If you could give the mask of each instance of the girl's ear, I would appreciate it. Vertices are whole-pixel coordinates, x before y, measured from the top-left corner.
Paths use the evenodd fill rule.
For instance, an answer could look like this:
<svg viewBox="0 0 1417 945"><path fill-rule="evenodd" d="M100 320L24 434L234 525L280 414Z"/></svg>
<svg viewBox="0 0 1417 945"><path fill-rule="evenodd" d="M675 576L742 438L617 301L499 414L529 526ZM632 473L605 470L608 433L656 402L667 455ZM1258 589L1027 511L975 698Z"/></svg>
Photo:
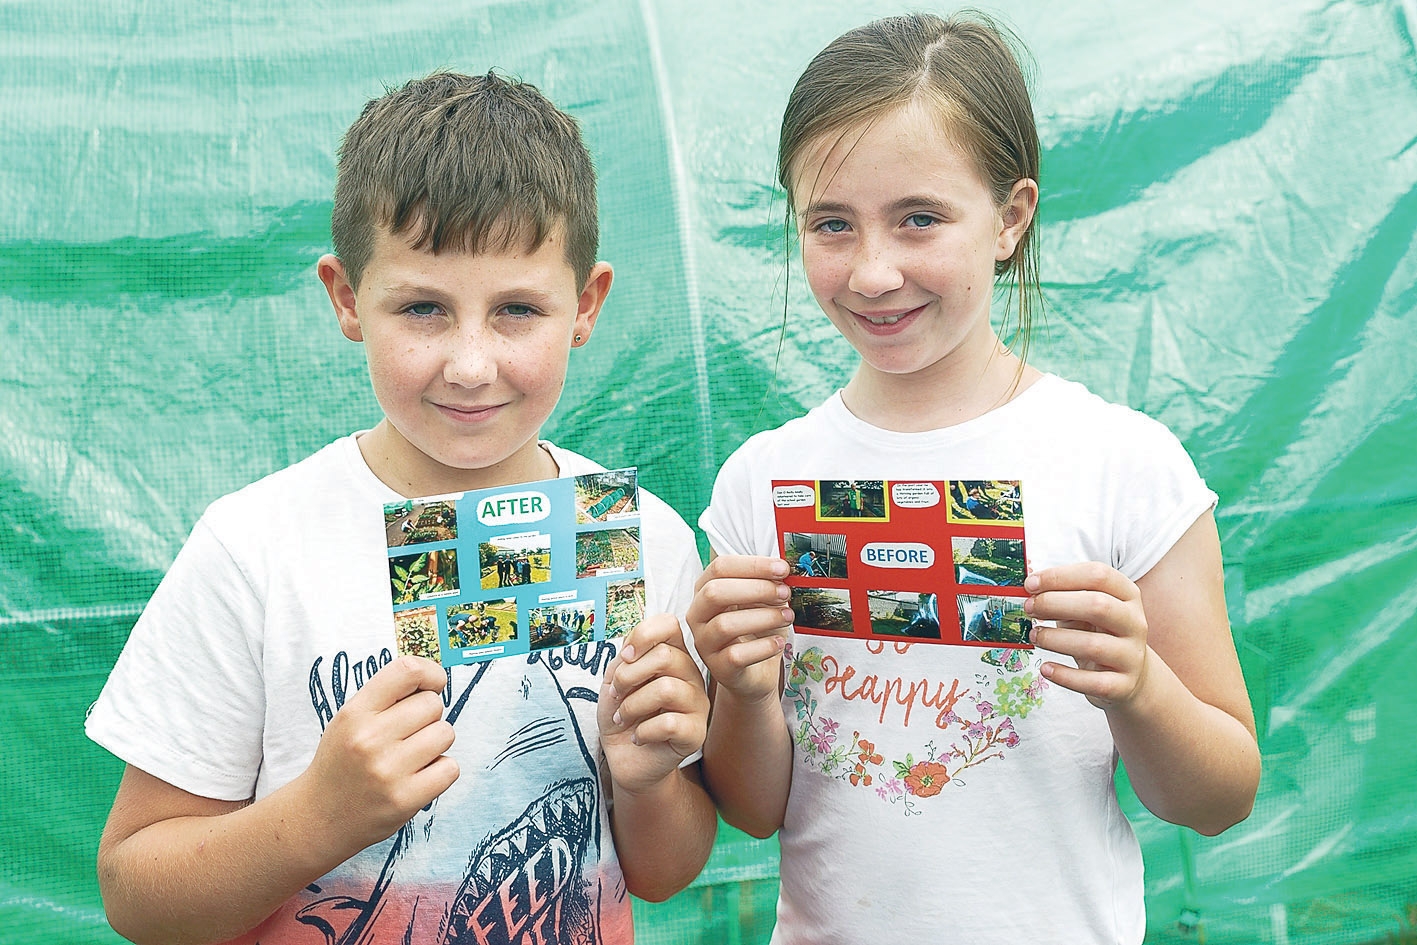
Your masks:
<svg viewBox="0 0 1417 945"><path fill-rule="evenodd" d="M1039 195L1038 183L1030 178L1024 178L1016 181L1005 203L1000 209L1001 227L996 246L996 261L1003 261L1011 258L1017 246L1030 226L1036 212Z"/></svg>
<svg viewBox="0 0 1417 945"><path fill-rule="evenodd" d="M613 282L613 271L610 264L602 261L594 265L579 296L573 339L573 346L578 347L584 344L589 338Z"/></svg>
<svg viewBox="0 0 1417 945"><path fill-rule="evenodd" d="M341 260L333 254L324 254L317 263L317 272L321 281L325 286L333 307L342 333L350 340L359 342L363 340L356 309L355 291L348 279L346 271Z"/></svg>

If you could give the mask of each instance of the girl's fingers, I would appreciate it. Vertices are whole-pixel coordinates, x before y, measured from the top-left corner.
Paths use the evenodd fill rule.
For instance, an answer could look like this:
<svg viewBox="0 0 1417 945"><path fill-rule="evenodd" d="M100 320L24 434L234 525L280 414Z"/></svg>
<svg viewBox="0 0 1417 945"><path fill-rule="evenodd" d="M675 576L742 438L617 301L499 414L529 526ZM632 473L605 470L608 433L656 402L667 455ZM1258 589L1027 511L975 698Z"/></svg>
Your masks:
<svg viewBox="0 0 1417 945"><path fill-rule="evenodd" d="M1127 650L1119 647L1115 637L1088 629L1078 629L1063 627L1034 627L1032 641L1038 647L1060 655L1071 657L1080 664L1085 663L1112 666L1125 659Z"/></svg>
<svg viewBox="0 0 1417 945"><path fill-rule="evenodd" d="M791 591L786 584L769 580L750 578L721 578L701 585L695 594L688 611L687 618L690 625L696 628L720 615L738 610L767 606L782 606L790 599Z"/></svg>
<svg viewBox="0 0 1417 945"><path fill-rule="evenodd" d="M753 579L771 582L779 581L789 576L790 570L787 562L779 558L758 556L725 555L714 558L696 581L695 589L696 594L709 583L721 579Z"/></svg>

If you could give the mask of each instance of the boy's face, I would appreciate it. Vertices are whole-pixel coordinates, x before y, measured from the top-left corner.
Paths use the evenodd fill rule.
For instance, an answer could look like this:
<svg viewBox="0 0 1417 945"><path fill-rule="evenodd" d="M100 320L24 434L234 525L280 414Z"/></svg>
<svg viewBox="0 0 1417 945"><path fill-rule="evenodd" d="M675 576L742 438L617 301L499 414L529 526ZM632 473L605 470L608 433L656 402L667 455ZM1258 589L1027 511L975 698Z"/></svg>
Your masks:
<svg viewBox="0 0 1417 945"><path fill-rule="evenodd" d="M495 486L557 475L555 464L537 443L540 430L558 401L564 383L570 347L588 339L612 280L610 266L597 263L584 287L578 286L558 231L537 249L479 253L421 251L380 227L357 292L349 284L340 260L327 254L318 265L345 337L364 343L373 389L386 419L360 439L361 450L376 476L409 497Z"/></svg>

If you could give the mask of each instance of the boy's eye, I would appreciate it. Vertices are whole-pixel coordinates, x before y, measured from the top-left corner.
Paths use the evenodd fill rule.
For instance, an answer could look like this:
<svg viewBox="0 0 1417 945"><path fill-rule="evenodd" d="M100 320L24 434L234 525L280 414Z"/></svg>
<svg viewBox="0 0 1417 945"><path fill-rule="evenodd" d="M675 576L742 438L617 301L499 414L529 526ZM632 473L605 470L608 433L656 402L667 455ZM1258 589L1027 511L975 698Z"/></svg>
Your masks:
<svg viewBox="0 0 1417 945"><path fill-rule="evenodd" d="M922 213L916 213L907 218L907 222L910 227L917 228L926 228L932 225L936 222L936 218L930 214Z"/></svg>
<svg viewBox="0 0 1417 945"><path fill-rule="evenodd" d="M838 219L828 219L819 223L816 228L822 232L835 234L844 232L849 227L845 221Z"/></svg>
<svg viewBox="0 0 1417 945"><path fill-rule="evenodd" d="M405 311L410 314L419 317L430 317L439 314L441 310L437 304L430 302L416 302L406 307Z"/></svg>
<svg viewBox="0 0 1417 945"><path fill-rule="evenodd" d="M524 317L536 314L535 310L531 307L527 305L518 303L510 303L502 307L503 311L508 315L516 317Z"/></svg>

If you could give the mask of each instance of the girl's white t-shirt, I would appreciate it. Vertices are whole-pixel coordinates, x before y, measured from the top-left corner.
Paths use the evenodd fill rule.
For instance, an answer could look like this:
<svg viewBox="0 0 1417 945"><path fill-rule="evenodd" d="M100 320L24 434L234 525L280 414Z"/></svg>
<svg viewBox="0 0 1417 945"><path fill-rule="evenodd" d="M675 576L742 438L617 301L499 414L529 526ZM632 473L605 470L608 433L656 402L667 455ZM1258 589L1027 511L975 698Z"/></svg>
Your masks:
<svg viewBox="0 0 1417 945"><path fill-rule="evenodd" d="M1132 829L1118 806L1113 783L1117 756L1104 714L1085 699L1039 677L1042 651L915 643L878 643L796 633L789 648L783 707L794 741L793 780L781 838L781 888L775 944L917 940L977 945L1029 943L1139 943L1145 932L1141 854ZM1133 580L1145 574L1216 500L1176 437L1154 419L1099 399L1080 385L1047 374L1012 401L974 420L947 428L909 435L875 428L852 415L837 394L806 416L749 439L723 466L700 524L717 554L781 554L770 491L773 479L1016 480L1021 483L1029 571L1088 559L1108 563Z"/></svg>

